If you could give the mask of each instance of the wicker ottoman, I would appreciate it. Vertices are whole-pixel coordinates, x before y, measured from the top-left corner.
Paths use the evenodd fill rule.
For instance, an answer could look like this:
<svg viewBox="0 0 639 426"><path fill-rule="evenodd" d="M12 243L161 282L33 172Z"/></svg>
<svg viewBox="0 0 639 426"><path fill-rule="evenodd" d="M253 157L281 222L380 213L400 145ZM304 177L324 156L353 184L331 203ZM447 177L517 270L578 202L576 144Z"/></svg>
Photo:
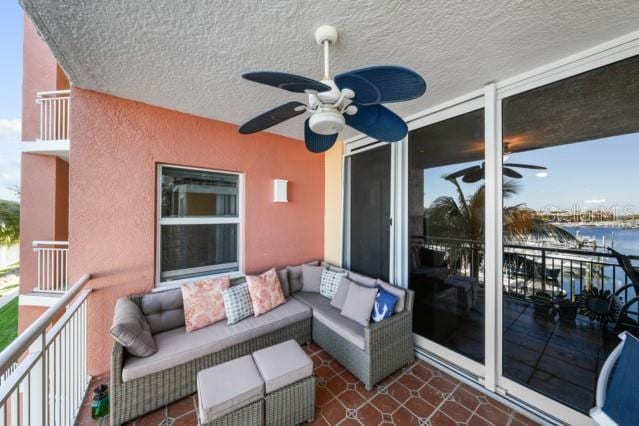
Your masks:
<svg viewBox="0 0 639 426"><path fill-rule="evenodd" d="M266 425L277 425L288 426L314 420L315 396L315 379L313 375L313 362L294 339L285 342L254 352L253 359L264 381L266 394L265 399L265 411Z"/></svg>
<svg viewBox="0 0 639 426"><path fill-rule="evenodd" d="M197 374L198 406L198 416L200 425L229 426L264 425L264 383L250 354L215 366L201 371Z"/></svg>

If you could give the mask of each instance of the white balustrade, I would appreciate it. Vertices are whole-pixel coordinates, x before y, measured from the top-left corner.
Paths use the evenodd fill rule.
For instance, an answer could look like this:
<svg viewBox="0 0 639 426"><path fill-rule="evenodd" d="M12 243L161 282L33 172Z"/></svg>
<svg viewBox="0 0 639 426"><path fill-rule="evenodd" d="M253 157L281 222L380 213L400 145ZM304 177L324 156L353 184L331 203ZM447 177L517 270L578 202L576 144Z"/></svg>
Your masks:
<svg viewBox="0 0 639 426"><path fill-rule="evenodd" d="M60 91L40 92L37 93L36 103L40 106L40 141L69 140L70 104L70 90L58 90Z"/></svg>
<svg viewBox="0 0 639 426"><path fill-rule="evenodd" d="M51 307L12 342L0 355L0 425L72 425L76 418L91 378L87 370L87 299L92 289L84 289L91 276L86 274L75 284Z"/></svg>
<svg viewBox="0 0 639 426"><path fill-rule="evenodd" d="M37 282L34 291L51 292L66 292L68 284L68 242L64 241L33 241L33 247L34 251L37 255Z"/></svg>

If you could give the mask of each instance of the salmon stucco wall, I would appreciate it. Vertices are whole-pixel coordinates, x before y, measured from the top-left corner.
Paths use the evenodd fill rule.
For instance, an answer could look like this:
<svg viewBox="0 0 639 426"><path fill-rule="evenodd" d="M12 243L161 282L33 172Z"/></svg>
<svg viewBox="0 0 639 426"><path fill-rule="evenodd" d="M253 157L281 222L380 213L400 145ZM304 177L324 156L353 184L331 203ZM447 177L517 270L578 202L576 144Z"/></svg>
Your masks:
<svg viewBox="0 0 639 426"><path fill-rule="evenodd" d="M20 227L20 294L30 293L37 284L37 258L33 250L32 242L37 240L44 241L67 241L68 235L68 163L54 156L23 153L21 164L21 204Z"/></svg>
<svg viewBox="0 0 639 426"><path fill-rule="evenodd" d="M341 266L342 262L342 214L343 179L344 145L343 141L339 140L325 155L325 214L324 257L326 261L335 265Z"/></svg>
<svg viewBox="0 0 639 426"><path fill-rule="evenodd" d="M25 16L24 21L23 56L22 117L22 141L32 141L39 137L39 106L35 103L37 91L52 91L57 89L59 84L63 83L65 79L58 72L58 65L47 44L42 41L30 20Z"/></svg>
<svg viewBox="0 0 639 426"><path fill-rule="evenodd" d="M108 333L116 299L126 295L151 291L154 287L156 215L156 166L162 163L241 172L245 174L243 255L245 273L259 273L271 267L299 263L323 257L324 246L324 155L311 154L300 141L266 133L244 136L238 134L236 126L84 90L72 88L72 102L69 229L71 279L76 280L85 272L93 275L90 285L94 290L89 299L89 371L93 375L108 371L112 341ZM289 183L288 203L272 203L274 178L288 179Z"/></svg>

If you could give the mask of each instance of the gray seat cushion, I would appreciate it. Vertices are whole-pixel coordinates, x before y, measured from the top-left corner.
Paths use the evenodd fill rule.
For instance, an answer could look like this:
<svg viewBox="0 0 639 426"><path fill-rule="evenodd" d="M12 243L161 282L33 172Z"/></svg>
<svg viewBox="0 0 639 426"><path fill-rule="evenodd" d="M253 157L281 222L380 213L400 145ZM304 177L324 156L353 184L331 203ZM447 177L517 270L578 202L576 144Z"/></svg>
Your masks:
<svg viewBox="0 0 639 426"><path fill-rule="evenodd" d="M182 294L180 289L172 290L146 294L140 300L141 309L151 329L154 334L184 326L185 322Z"/></svg>
<svg viewBox="0 0 639 426"><path fill-rule="evenodd" d="M300 346L295 340L288 340L288 341L259 350L253 353L253 358L258 369L265 383L266 394L270 393L303 379L310 377L313 373L313 362Z"/></svg>
<svg viewBox="0 0 639 426"><path fill-rule="evenodd" d="M342 337L359 348L365 351L365 327L352 320L341 315L339 310L330 305L330 300L317 293L298 292L293 296L308 305L313 309L313 318L321 322Z"/></svg>
<svg viewBox="0 0 639 426"><path fill-rule="evenodd" d="M197 374L197 381L199 416L201 423L208 423L229 413L245 406L260 399L264 396L264 383L251 356L247 355L215 366L201 371Z"/></svg>
<svg viewBox="0 0 639 426"><path fill-rule="evenodd" d="M183 327L153 335L158 349L157 353L145 358L129 357L125 359L122 374L123 381L128 381L176 366L265 334L311 317L311 310L308 306L293 298L288 298L287 302L268 312L258 317L252 316L232 325L228 325L224 322L219 322L187 334Z"/></svg>

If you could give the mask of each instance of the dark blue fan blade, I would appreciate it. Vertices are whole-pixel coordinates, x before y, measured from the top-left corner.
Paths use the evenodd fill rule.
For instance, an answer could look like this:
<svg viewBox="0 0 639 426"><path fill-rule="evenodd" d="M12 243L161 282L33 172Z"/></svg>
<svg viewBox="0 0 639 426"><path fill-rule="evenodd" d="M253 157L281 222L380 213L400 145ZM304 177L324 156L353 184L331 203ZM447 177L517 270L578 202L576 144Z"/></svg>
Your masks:
<svg viewBox="0 0 639 426"><path fill-rule="evenodd" d="M347 88L353 90L355 97L351 100L358 105L372 105L381 103L381 94L376 86L366 79L356 74L346 73L335 77L335 83L340 90Z"/></svg>
<svg viewBox="0 0 639 426"><path fill-rule="evenodd" d="M354 116L345 115L346 124L355 129L379 141L394 142L401 140L407 135L408 129L406 123L397 115L390 110L381 105L374 105L370 106L358 106L358 111Z"/></svg>
<svg viewBox="0 0 639 426"><path fill-rule="evenodd" d="M273 126L303 113L306 111L305 104L296 101L292 101L279 106L257 116L240 126L239 133L246 134L255 133Z"/></svg>
<svg viewBox="0 0 639 426"><path fill-rule="evenodd" d="M310 129L309 122L309 118L305 122L305 127L304 131L305 135L305 144L308 150L314 153L321 153L326 151L332 147L337 139L338 134L337 133L330 135L321 135L314 132Z"/></svg>
<svg viewBox="0 0 639 426"><path fill-rule="evenodd" d="M241 76L248 80L263 84L274 86L291 92L299 93L303 93L307 90L319 92L328 91L332 88L318 81L305 77L281 72L263 71L245 73Z"/></svg>
<svg viewBox="0 0 639 426"><path fill-rule="evenodd" d="M377 87L381 95L380 103L387 103L405 101L417 98L423 95L426 90L426 83L420 75L409 69L402 66L374 66L354 70L335 76L334 80L337 86L341 88L340 81L350 76L355 75L365 79Z"/></svg>

